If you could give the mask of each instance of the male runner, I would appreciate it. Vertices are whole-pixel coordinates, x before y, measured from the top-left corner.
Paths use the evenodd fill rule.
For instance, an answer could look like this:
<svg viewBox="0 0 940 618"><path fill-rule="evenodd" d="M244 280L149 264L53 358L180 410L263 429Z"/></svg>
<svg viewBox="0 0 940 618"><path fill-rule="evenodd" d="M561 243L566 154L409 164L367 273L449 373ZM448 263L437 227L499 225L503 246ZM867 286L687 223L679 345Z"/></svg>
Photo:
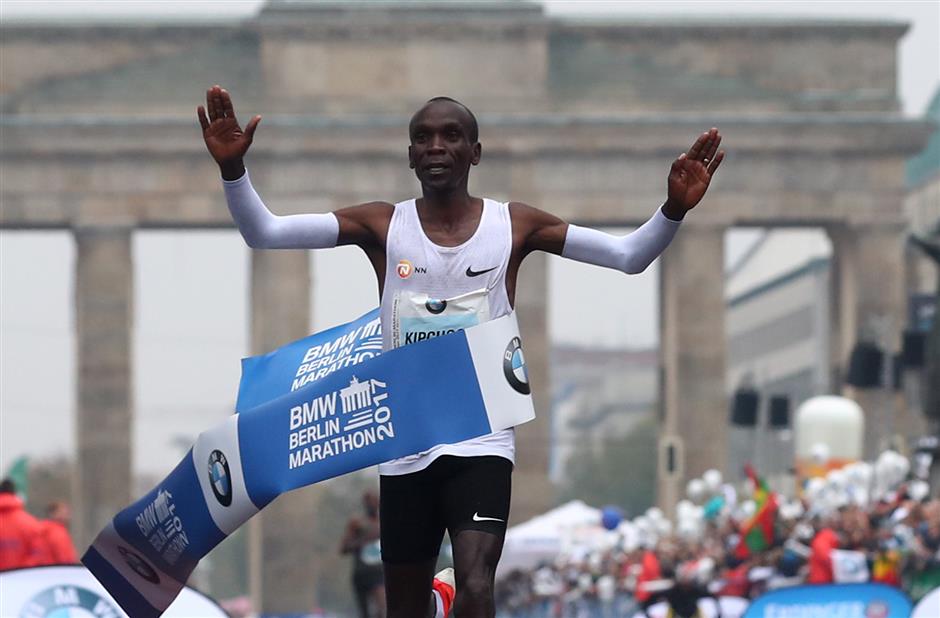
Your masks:
<svg viewBox="0 0 940 618"><path fill-rule="evenodd" d="M352 583L360 618L370 618L374 615L380 618L385 616L384 586L380 555L378 551L379 545L379 502L377 492L370 490L363 493L362 501L365 517L351 516L347 522L346 529L340 543L340 553L353 555ZM369 607L374 607L377 613L372 613Z"/></svg>
<svg viewBox="0 0 940 618"><path fill-rule="evenodd" d="M370 202L324 214L276 216L267 209L251 185L243 161L261 118L255 115L242 130L237 121L230 95L218 85L207 90L207 106L196 109L207 148L220 167L229 209L248 245L257 248L323 248L354 244L364 251L375 270L381 301L381 322L385 349L506 315L512 310L518 269L526 255L538 250L631 273L640 273L667 247L685 214L701 200L725 153L717 149L722 138L716 128L702 134L690 149L674 160L668 178L668 198L646 223L624 238L569 224L553 215L519 202L501 203L468 194L469 169L481 159L477 120L463 104L445 97L431 99L415 113L409 124L408 160L422 186L422 197L398 203ZM509 513L515 435L511 429L453 445L443 445L379 466L381 538L389 618L419 618L426 615L436 560L445 529L449 532L453 548L456 583L455 615L474 618L494 616L493 584Z"/></svg>

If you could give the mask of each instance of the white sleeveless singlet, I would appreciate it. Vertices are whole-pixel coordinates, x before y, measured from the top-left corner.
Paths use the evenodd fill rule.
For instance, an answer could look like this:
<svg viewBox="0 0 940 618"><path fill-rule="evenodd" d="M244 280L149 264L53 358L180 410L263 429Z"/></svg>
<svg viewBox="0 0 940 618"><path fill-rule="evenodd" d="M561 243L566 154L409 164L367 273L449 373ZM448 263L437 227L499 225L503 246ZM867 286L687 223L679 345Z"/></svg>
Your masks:
<svg viewBox="0 0 940 618"><path fill-rule="evenodd" d="M415 199L395 204L386 240L386 269L381 308L383 349L388 350L506 315L512 311L507 294L505 279L512 247L511 226L508 204L485 199L480 222L474 234L458 247L437 246L425 234L418 216ZM514 432L510 429L454 444L439 445L423 452L379 464L380 475L400 475L422 470L441 455L472 456L496 455L514 462ZM441 413L447 413L446 402Z"/></svg>

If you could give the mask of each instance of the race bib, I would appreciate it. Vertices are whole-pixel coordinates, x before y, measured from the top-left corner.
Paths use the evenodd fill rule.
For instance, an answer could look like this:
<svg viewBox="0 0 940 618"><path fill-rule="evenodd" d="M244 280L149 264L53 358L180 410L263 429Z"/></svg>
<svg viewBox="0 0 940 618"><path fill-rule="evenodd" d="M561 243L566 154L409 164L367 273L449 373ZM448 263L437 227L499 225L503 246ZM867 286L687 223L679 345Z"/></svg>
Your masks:
<svg viewBox="0 0 940 618"><path fill-rule="evenodd" d="M359 552L359 558L364 565L371 566L380 565L382 561L381 554L380 540L376 540L363 546Z"/></svg>
<svg viewBox="0 0 940 618"><path fill-rule="evenodd" d="M392 317L392 340L396 348L423 340L448 334L489 321L490 315L487 291L485 288L447 299L436 299L427 295L403 291L398 293L393 300Z"/></svg>

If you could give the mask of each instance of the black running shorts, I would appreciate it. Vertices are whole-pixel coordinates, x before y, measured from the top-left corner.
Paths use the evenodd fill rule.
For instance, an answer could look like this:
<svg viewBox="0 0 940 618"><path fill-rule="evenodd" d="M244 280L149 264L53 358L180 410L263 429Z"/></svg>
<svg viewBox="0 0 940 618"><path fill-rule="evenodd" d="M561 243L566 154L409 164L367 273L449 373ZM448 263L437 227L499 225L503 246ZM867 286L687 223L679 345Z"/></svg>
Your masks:
<svg viewBox="0 0 940 618"><path fill-rule="evenodd" d="M446 455L439 457L426 468L412 474L380 476L380 526L382 558L385 563L412 563L434 558L438 555L445 529L454 537L460 530L477 530L503 536L506 530L510 504L512 463L507 459L497 456L459 457Z"/></svg>

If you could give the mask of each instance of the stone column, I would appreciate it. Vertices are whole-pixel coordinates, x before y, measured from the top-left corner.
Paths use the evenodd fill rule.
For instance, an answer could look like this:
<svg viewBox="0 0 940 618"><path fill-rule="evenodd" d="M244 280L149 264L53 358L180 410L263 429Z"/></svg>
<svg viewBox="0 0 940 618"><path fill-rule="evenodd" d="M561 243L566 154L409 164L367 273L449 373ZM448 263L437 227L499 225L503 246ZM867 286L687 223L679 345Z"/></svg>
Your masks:
<svg viewBox="0 0 940 618"><path fill-rule="evenodd" d="M903 225L861 225L841 229L832 234L835 257L833 270L838 287L836 291L838 328L832 330L839 332L842 363L846 366L852 347L859 341L872 342L893 356L900 350L900 334L907 322L904 261L905 231ZM859 388L845 386L843 394L857 401L865 413L864 456L872 459L894 434L906 438L921 434L925 430L924 419L895 395L892 384L890 392L883 388Z"/></svg>
<svg viewBox="0 0 940 618"><path fill-rule="evenodd" d="M668 514L672 514L678 500L682 498L686 482L710 468L726 471L727 455L728 404L725 388L726 352L723 262L724 252L724 226L686 222L661 258L660 302L661 306L661 336L660 345L663 376L661 387L662 418L658 470L658 504Z"/></svg>
<svg viewBox="0 0 940 618"><path fill-rule="evenodd" d="M548 257L545 253L537 252L527 256L518 276L515 300L527 369L536 411L536 419L516 429L516 464L513 475L513 489L511 523L519 523L543 512L549 507L554 496L554 489L550 482L548 469L551 433L550 343L547 320Z"/></svg>
<svg viewBox="0 0 940 618"><path fill-rule="evenodd" d="M312 528L321 491L316 485L294 491L278 498L253 519L249 533L249 585L255 608L262 613L308 613L316 602L316 586L319 570L323 563L316 551ZM308 253L304 251L253 251L251 282L251 337L253 354L263 353L309 334L310 308L309 288L311 276Z"/></svg>
<svg viewBox="0 0 940 618"><path fill-rule="evenodd" d="M832 393L840 393L847 375L849 358L855 341L857 328L855 311L857 279L856 234L845 225L833 225L826 230L832 244L832 258L830 272L830 305L829 309L830 321L830 355L831 377L830 389Z"/></svg>
<svg viewBox="0 0 940 618"><path fill-rule="evenodd" d="M110 228L82 227L74 231L77 248L75 287L75 325L77 337L77 417L76 428L77 462L73 490L75 521L74 529L76 548L80 555L105 524L132 500L132 382L133 260L131 244L131 229L126 227Z"/></svg>

